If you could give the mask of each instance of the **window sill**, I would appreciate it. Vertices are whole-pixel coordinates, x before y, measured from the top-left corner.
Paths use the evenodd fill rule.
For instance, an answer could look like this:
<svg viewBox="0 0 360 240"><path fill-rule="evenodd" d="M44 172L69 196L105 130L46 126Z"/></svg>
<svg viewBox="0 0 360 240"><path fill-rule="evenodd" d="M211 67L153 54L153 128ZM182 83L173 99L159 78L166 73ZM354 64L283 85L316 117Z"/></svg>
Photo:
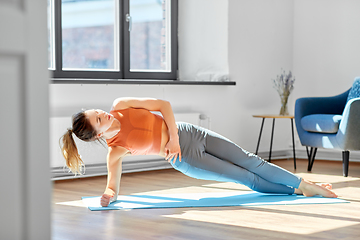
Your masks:
<svg viewBox="0 0 360 240"><path fill-rule="evenodd" d="M119 79L121 80L110 80L112 79L104 80L100 80L96 79L92 80L88 79L54 79L52 78L50 83L53 84L131 84L152 85L236 85L236 82L230 81L225 82L205 81L190 81L168 80L139 80L133 79L125 80Z"/></svg>

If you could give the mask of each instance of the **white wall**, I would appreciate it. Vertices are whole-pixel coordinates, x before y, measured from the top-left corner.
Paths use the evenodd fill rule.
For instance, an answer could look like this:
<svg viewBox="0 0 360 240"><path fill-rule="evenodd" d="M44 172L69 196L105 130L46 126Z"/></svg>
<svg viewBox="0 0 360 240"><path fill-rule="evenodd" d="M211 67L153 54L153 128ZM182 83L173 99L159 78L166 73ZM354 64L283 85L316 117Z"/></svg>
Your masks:
<svg viewBox="0 0 360 240"><path fill-rule="evenodd" d="M230 76L232 80L236 81L232 103L230 106L232 110L234 119L228 121L228 126L233 127L236 134L234 137L238 144L251 151L255 151L261 120L252 118L252 114L265 114L278 113L280 109L280 99L276 91L273 87L272 79L276 77L280 72L282 68L286 70L292 70L293 66L293 1L285 0L273 0L269 1L263 0L229 0L229 60ZM290 120L281 119L276 122L275 129L273 150L280 150L287 149L291 138L291 130ZM269 151L269 145L271 126L271 120L268 120L265 124L259 151ZM290 105L294 102L290 97ZM290 106L290 113L292 109Z"/></svg>
<svg viewBox="0 0 360 240"><path fill-rule="evenodd" d="M360 57L359 59L360 46L359 42L360 36L360 20L359 15L360 1L354 0L295 0L294 25L294 72L297 77L296 87L294 93L294 97L307 96L322 96L335 95L348 89L356 76L360 76Z"/></svg>
<svg viewBox="0 0 360 240"><path fill-rule="evenodd" d="M252 151L252 145L256 141L255 136L260 125L260 121L252 120L249 116L256 113L277 113L279 106L279 99L270 79L274 78L278 74L281 67L287 70L292 70L296 78L295 88L289 99L289 113L293 113L295 101L298 97L311 96L327 96L342 93L350 87L355 77L360 75L360 60L359 56L360 48L358 41L360 37L360 19L357 14L360 7L360 1L352 0L341 1L337 0L274 0L270 1L262 0L229 0L229 62L231 79L237 81L237 89L241 86L242 90L236 99L243 114L239 115L245 127L238 130L246 137L239 138L237 142ZM289 143L291 143L289 123L280 119L276 124L274 140L275 150L289 149ZM318 158L340 160L342 154L338 151L318 150ZM268 151L269 136L266 137L266 133L270 136L270 122L265 127L263 135L264 145L260 145L260 151ZM297 150L301 157L306 157L303 146L296 140ZM360 159L360 152L351 152L351 161ZM246 138L250 141L247 145Z"/></svg>
<svg viewBox="0 0 360 240"><path fill-rule="evenodd" d="M360 1L352 0L294 0L294 56L293 60L294 64L294 72L297 77L296 87L292 97L296 98L306 96L330 96L339 94L350 88L355 77L360 75L360 60L359 56L360 48L359 42L360 36L360 20L359 15ZM326 159L341 160L341 151L318 149L317 158ZM350 161L360 161L360 151L352 151L350 154Z"/></svg>

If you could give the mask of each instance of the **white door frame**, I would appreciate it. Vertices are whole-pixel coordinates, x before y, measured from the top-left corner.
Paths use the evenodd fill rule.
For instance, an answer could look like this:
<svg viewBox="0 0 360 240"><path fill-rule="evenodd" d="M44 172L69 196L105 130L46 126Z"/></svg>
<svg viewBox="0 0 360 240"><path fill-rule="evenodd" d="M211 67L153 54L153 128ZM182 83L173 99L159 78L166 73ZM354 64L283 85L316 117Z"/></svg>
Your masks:
<svg viewBox="0 0 360 240"><path fill-rule="evenodd" d="M0 148L1 169L0 178L0 190L1 194L0 201L0 239L51 239L51 189L49 167L49 102L48 90L49 74L47 68L47 0L0 0L0 129L1 133Z"/></svg>

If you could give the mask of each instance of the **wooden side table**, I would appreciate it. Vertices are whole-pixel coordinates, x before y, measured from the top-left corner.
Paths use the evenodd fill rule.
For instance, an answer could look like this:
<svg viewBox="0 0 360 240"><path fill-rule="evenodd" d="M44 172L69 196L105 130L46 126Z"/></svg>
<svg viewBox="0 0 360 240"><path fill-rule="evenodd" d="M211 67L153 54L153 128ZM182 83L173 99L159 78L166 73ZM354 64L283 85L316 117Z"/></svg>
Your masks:
<svg viewBox="0 0 360 240"><path fill-rule="evenodd" d="M295 150L294 135L294 131L293 122L294 116L290 115L282 116L284 115L253 115L253 117L258 118L262 118L262 122L260 131L257 145L255 154L257 154L261 138L264 122L267 118L273 119L272 126L271 138L270 147L269 157L268 161L271 162L272 147L274 131L275 121L275 119L279 118L283 118L290 119L291 121L292 136L293 150L294 168L295 170L296 168L296 161Z"/></svg>

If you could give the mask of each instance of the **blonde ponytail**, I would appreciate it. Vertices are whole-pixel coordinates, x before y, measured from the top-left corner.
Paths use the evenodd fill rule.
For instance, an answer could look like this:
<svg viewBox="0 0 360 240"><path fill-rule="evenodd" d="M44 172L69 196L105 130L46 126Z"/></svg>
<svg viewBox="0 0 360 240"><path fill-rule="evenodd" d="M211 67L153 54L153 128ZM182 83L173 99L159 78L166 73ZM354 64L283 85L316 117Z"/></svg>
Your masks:
<svg viewBox="0 0 360 240"><path fill-rule="evenodd" d="M67 129L69 130L64 134L60 140L60 145L61 151L66 161L66 164L69 169L76 175L76 174L80 174L81 176L82 167L84 164L78 152L78 150L73 137L72 135L73 131L71 129Z"/></svg>
<svg viewBox="0 0 360 240"><path fill-rule="evenodd" d="M72 135L74 133L76 137L83 141L88 142L92 141L97 140L96 136L96 132L93 128L86 116L84 110L77 113L72 116L72 129L68 129L68 130L60 139L60 145L61 151L66 161L67 166L73 173L82 175L82 168L84 164L78 152L74 139Z"/></svg>

